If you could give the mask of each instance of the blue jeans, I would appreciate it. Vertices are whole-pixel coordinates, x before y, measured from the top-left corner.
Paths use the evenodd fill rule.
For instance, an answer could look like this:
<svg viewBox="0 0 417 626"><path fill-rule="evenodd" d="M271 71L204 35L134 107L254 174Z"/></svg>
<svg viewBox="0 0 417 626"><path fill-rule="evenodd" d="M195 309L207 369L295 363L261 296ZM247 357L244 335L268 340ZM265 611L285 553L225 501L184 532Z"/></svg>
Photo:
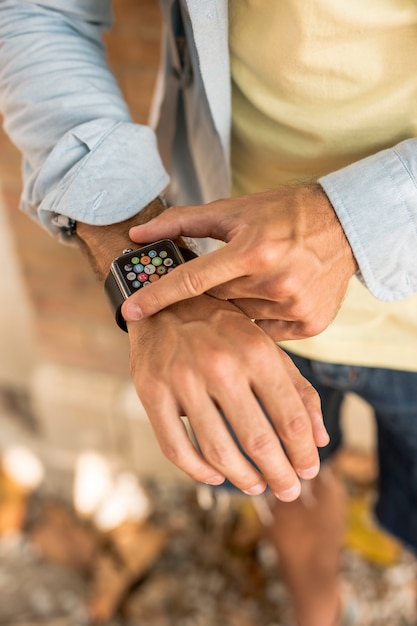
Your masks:
<svg viewBox="0 0 417 626"><path fill-rule="evenodd" d="M294 355L290 355L295 364L318 391L322 402L322 408L326 426L330 436L330 443L324 448L320 449L321 460L329 458L342 443L342 434L340 426L340 408L345 392L352 392L361 397L373 407L375 413L379 469L379 492L375 512L379 523L416 553L417 551L417 373L378 368L349 366L308 360Z"/></svg>

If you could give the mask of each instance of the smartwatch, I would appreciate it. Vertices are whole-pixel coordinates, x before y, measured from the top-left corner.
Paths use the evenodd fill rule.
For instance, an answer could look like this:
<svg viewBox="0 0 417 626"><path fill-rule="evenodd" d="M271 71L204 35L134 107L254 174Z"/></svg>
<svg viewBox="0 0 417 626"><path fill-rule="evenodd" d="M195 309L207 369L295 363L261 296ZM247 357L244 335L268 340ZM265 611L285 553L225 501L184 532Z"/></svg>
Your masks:
<svg viewBox="0 0 417 626"><path fill-rule="evenodd" d="M177 245L171 240L165 239L147 245L136 250L128 249L124 250L122 255L113 260L109 273L105 281L104 288L117 323L120 328L127 332L127 325L121 313L121 307L125 299L137 291L161 279L179 265L197 256L193 251Z"/></svg>

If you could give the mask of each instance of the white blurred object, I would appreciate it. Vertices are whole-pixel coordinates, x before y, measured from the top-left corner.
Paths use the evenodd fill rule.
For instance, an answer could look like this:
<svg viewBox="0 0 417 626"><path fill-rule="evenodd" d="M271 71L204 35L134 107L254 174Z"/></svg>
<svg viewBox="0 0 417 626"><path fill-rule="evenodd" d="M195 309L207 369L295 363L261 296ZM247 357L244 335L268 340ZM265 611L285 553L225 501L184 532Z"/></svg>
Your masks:
<svg viewBox="0 0 417 626"><path fill-rule="evenodd" d="M13 480L17 484L26 490L31 491L36 489L42 483L44 476L44 468L41 462L35 454L28 448L21 446L14 445L7 448L3 451L1 459L3 470L7 476Z"/></svg>
<svg viewBox="0 0 417 626"><path fill-rule="evenodd" d="M97 511L94 519L97 526L104 531L108 531L120 526L123 522L130 521L140 522L146 519L150 512L150 501L144 490L139 483L135 475L127 472L122 473L117 476L112 490L104 500Z"/></svg>
<svg viewBox="0 0 417 626"><path fill-rule="evenodd" d="M101 455L90 450L79 455L76 461L73 491L73 499L76 510L82 515L88 517L94 515L106 497L111 493L113 486L113 481L110 463Z"/></svg>
<svg viewBox="0 0 417 626"><path fill-rule="evenodd" d="M142 521L148 517L150 510L150 501L134 473L124 472L114 475L110 462L102 455L93 451L81 453L76 462L73 496L74 505L79 514L92 518L100 530L108 531L117 527L126 521Z"/></svg>

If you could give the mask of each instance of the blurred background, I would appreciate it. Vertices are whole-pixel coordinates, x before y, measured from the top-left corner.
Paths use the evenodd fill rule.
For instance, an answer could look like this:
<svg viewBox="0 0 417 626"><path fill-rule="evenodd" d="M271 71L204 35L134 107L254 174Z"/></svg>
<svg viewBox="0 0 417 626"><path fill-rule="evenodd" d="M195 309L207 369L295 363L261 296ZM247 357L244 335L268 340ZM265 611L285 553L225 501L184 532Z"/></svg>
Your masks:
<svg viewBox="0 0 417 626"><path fill-rule="evenodd" d="M262 537L259 520L263 514L262 503L197 487L163 458L155 442L144 411L129 379L127 338L115 325L104 295L87 262L77 249L60 245L18 210L20 191L20 155L4 134L0 132L0 353L0 625L31 626L66 626L88 623L165 626L281 626L288 610L275 556ZM414 559L374 526L370 510L376 477L372 413L358 398L351 396L345 404L346 448L338 462L350 494L350 519L344 560L347 578L371 606L371 624L415 625L416 565ZM159 59L160 13L155 0L114 0L115 27L106 37L110 62L136 122L146 122Z"/></svg>

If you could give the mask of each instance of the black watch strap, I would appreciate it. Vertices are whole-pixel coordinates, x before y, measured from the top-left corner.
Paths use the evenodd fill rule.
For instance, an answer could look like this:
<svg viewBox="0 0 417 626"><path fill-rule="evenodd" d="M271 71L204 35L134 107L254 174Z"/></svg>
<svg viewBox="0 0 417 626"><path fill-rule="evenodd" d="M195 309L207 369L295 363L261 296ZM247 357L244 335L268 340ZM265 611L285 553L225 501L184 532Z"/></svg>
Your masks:
<svg viewBox="0 0 417 626"><path fill-rule="evenodd" d="M185 262L187 262L194 259L198 256L195 252L189 249L184 247L177 244L177 246L180 251Z"/></svg>
<svg viewBox="0 0 417 626"><path fill-rule="evenodd" d="M110 306L115 315L116 322L121 329L127 332L127 326L125 321L121 313L121 308L123 303L125 299L117 282L115 277L112 272L109 272L104 284L104 288L110 304Z"/></svg>
<svg viewBox="0 0 417 626"><path fill-rule="evenodd" d="M127 327L126 322L121 312L121 308L123 303L129 294L123 292L123 285L119 283L114 273L110 271L105 281L104 286L105 292L108 298L111 308L115 315L116 322L121 329L127 332ZM181 254L185 262L189 261L197 257L198 255L190 249L176 245ZM134 250L129 250L129 252L134 252Z"/></svg>

